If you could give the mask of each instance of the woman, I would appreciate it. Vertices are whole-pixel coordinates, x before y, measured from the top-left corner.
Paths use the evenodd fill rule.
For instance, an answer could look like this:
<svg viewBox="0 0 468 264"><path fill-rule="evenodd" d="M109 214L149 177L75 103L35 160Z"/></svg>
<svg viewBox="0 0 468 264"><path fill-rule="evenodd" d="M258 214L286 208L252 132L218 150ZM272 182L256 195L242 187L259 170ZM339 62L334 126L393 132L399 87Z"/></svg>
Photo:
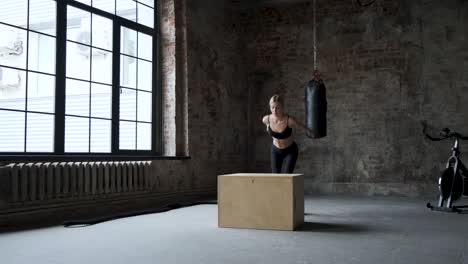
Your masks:
<svg viewBox="0 0 468 264"><path fill-rule="evenodd" d="M263 117L262 121L266 126L267 132L273 137L273 143L271 149L271 168L273 173L293 173L298 155L298 149L297 145L292 138L292 128L298 128L305 131L307 136L312 137L312 131L299 122L292 116L289 115L284 112L284 103L282 98L278 95L273 95L270 100L269 105L270 105L271 115L267 115Z"/></svg>

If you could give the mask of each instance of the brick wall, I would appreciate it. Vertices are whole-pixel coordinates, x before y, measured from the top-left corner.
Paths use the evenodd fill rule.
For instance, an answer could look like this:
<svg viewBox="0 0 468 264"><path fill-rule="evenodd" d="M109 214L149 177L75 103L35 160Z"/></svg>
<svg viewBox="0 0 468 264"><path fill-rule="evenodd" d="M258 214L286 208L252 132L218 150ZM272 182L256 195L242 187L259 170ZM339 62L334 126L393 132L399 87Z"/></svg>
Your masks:
<svg viewBox="0 0 468 264"><path fill-rule="evenodd" d="M468 106L464 103L468 96L468 35L465 27L468 23L468 3L463 1L406 1L378 0L370 7L360 7L356 1L333 0L327 1L317 0L317 22L318 65L326 85L329 105L328 114L329 137L318 140L307 139L303 134L297 134L296 140L300 147L300 155L296 171L306 174L307 191L346 192L357 192L367 194L390 194L417 195L435 192L437 175L450 151L450 142L436 143L425 141L422 135L420 121L427 120L434 130L447 126L468 134ZM268 113L268 99L274 92L285 96L287 112L304 121L304 87L313 70L313 2L283 1L271 1L260 6L245 2L241 7L236 9L240 17L236 26L245 48L241 52L247 65L252 125L250 130L254 143L249 151L251 159L250 171L269 171L269 148L271 141L260 122L262 115Z"/></svg>

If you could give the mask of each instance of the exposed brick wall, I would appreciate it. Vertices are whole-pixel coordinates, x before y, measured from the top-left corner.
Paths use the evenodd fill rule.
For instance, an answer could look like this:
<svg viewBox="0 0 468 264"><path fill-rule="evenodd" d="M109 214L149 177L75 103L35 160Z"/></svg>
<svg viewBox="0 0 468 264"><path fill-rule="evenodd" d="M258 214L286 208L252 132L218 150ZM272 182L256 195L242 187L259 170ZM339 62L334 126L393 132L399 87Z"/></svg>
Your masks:
<svg viewBox="0 0 468 264"><path fill-rule="evenodd" d="M296 171L306 174L307 191L312 192L318 189L326 191L347 191L374 194L395 194L416 195L435 191L436 177L450 151L451 142L435 143L425 141L421 133L420 120L428 120L433 127L441 128L446 126L468 133L468 106L464 103L468 97L468 54L468 31L464 28L468 23L468 3L461 1L409 1L377 0L371 7L359 7L356 1L333 0L327 1L317 0L317 22L318 66L327 87L329 136L323 139L311 140L298 133L296 139L300 147L300 156ZM268 98L276 92L285 96L287 112L304 121L304 87L313 70L313 2L281 1L281 4L268 4L262 7L245 5L239 12L240 19L236 26L246 49L242 50L247 67L252 121L251 133L254 143L249 151L251 159L250 171L269 171L269 146L271 142L260 122L262 115L268 113Z"/></svg>

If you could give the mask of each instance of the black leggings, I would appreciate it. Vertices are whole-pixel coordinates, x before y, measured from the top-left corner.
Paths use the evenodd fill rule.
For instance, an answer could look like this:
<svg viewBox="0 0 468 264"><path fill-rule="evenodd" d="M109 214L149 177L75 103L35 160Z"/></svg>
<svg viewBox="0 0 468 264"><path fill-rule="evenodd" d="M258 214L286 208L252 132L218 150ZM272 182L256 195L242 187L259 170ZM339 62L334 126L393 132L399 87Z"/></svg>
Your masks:
<svg viewBox="0 0 468 264"><path fill-rule="evenodd" d="M271 149L271 165L272 173L293 173L297 159L298 155L298 146L294 141L291 145L284 149L278 149L273 143ZM282 167L284 162L284 168Z"/></svg>

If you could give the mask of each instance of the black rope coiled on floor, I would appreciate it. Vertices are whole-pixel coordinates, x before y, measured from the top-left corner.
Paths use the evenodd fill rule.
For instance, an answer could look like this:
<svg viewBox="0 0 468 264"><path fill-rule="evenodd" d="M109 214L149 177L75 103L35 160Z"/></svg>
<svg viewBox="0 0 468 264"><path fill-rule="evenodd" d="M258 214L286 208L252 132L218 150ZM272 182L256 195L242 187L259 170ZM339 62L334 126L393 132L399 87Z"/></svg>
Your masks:
<svg viewBox="0 0 468 264"><path fill-rule="evenodd" d="M362 7L366 7L372 5L376 0L371 1L367 3L363 4L361 0L357 0L358 4Z"/></svg>
<svg viewBox="0 0 468 264"><path fill-rule="evenodd" d="M122 218L131 217L141 215L157 213L166 212L175 209L197 205L204 204L217 204L217 201L204 201L202 202L178 203L174 203L166 205L166 206L154 209L145 210L128 212L99 217L81 220L75 220L65 221L63 224L64 227L71 228L85 227L93 225L100 223L114 220Z"/></svg>

